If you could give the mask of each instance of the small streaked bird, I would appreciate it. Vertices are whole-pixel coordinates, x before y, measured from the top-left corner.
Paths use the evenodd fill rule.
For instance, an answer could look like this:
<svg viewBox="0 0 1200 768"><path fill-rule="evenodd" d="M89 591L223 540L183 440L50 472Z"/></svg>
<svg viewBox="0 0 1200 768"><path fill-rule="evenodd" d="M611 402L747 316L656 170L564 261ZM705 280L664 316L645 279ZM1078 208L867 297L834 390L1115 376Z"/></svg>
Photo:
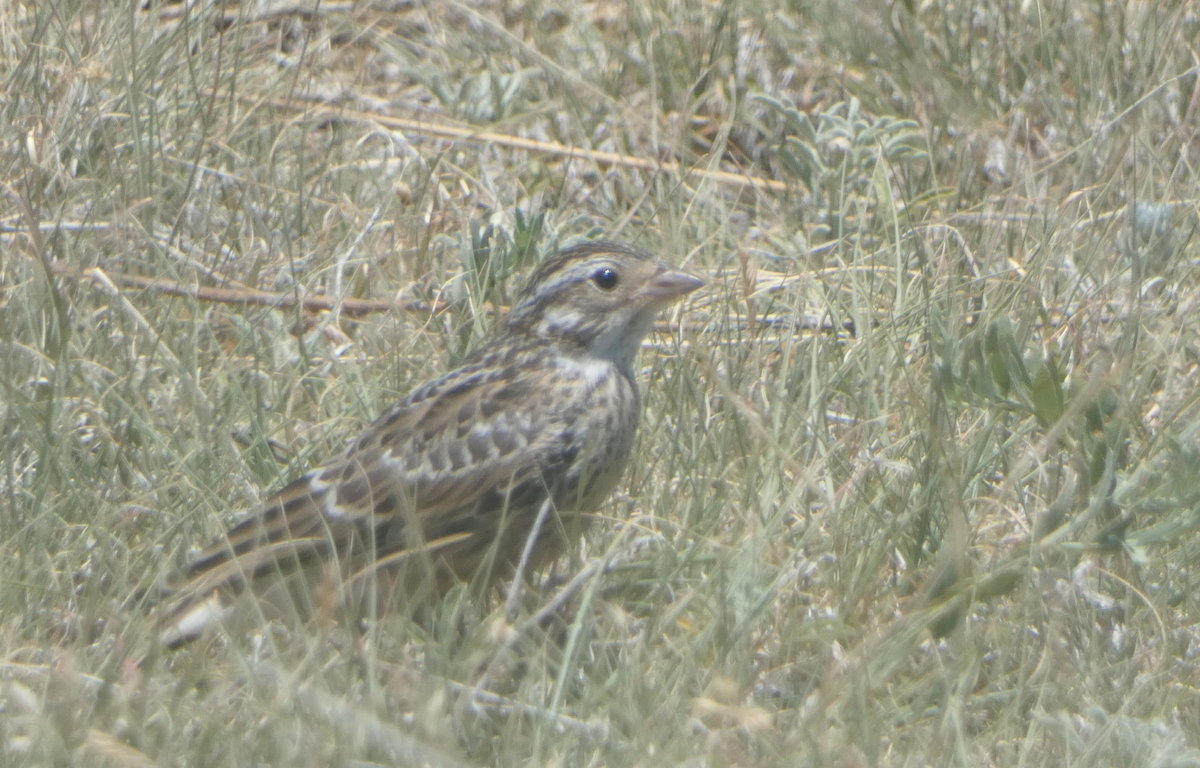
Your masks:
<svg viewBox="0 0 1200 768"><path fill-rule="evenodd" d="M282 488L199 554L189 566L186 582L169 601L161 641L172 648L200 636L207 628L229 618L240 592L258 591L289 573L317 570L345 596L367 575L402 569L401 589L442 591L457 580L509 578L523 557L531 570L552 562L579 536L588 513L596 511L623 475L641 411L633 362L659 311L703 285L702 279L660 263L644 252L617 242L597 241L571 247L542 263L531 276L497 334L457 368L415 389L371 424L344 453Z"/></svg>

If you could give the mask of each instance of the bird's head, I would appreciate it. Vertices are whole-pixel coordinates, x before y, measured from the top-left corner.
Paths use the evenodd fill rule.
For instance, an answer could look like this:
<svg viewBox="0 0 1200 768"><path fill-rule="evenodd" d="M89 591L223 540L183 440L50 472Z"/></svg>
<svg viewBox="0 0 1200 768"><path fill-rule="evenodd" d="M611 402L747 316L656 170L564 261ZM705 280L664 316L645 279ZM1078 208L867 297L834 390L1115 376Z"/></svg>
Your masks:
<svg viewBox="0 0 1200 768"><path fill-rule="evenodd" d="M701 278L658 262L645 252L620 243L608 241L595 241L568 248L541 264L529 279L508 317L508 331L549 339L559 339L580 347L592 356L610 360L623 368L630 368L642 341L660 310L704 285Z"/></svg>

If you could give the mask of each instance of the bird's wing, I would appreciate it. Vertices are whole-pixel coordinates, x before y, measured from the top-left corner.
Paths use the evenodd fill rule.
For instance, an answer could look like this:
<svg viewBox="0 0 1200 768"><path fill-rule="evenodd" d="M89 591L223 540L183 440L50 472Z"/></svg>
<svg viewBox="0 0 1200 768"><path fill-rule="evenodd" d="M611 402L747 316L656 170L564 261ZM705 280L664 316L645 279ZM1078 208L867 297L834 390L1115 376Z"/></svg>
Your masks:
<svg viewBox="0 0 1200 768"><path fill-rule="evenodd" d="M173 613L215 590L237 591L250 579L287 568L292 564L368 546L381 558L402 550L444 553L484 534L495 506L538 504L547 495L543 479L570 465L582 443L572 428L585 406L572 407L580 389L550 376L539 379L519 374L521 368L538 367L534 351L505 360L485 360L462 367L420 388L373 423L342 457L308 473L279 491L196 557L189 569L189 584L180 592Z"/></svg>

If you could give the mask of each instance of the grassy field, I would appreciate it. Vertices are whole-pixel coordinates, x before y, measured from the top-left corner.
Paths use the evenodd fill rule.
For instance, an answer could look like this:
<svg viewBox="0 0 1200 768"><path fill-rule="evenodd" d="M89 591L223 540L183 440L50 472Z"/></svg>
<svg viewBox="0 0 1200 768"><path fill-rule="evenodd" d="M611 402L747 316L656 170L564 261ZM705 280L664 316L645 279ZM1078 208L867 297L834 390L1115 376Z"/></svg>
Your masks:
<svg viewBox="0 0 1200 768"><path fill-rule="evenodd" d="M755 2L281 2L225 6L9 0L0 18L0 765L1139 766L1200 766L1200 242L1197 237L1200 7L1194 2ZM506 621L499 595L459 588L427 616L394 609L359 627L330 609L305 622L261 621L173 653L158 649L154 596L203 544L264 495L331 454L388 403L461 358L485 337L533 262L573 237L624 238L709 277L709 285L663 322L641 355L645 416L628 478L578 552L536 580L516 621ZM587 568L592 577L560 601L562 584Z"/></svg>

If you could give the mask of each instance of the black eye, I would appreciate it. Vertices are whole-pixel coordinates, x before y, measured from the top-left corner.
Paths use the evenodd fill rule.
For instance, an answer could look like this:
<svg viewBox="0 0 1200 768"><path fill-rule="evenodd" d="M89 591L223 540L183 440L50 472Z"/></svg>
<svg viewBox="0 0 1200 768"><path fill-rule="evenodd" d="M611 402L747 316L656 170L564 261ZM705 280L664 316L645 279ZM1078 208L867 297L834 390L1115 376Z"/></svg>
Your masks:
<svg viewBox="0 0 1200 768"><path fill-rule="evenodd" d="M616 288L619 281L619 277L615 269L605 267L597 270L592 277L592 280L598 288L604 291L610 291Z"/></svg>

